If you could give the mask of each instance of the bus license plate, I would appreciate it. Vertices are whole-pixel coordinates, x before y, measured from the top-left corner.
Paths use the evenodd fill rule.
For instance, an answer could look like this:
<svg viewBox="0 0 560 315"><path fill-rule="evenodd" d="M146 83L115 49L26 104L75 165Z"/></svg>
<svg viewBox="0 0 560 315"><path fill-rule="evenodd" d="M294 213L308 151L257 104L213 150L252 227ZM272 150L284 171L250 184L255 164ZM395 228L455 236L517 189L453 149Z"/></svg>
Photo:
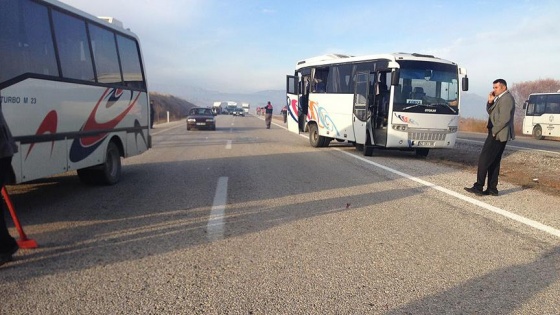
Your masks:
<svg viewBox="0 0 560 315"><path fill-rule="evenodd" d="M435 146L435 142L433 141L418 141L418 146L422 146L426 147L427 146Z"/></svg>

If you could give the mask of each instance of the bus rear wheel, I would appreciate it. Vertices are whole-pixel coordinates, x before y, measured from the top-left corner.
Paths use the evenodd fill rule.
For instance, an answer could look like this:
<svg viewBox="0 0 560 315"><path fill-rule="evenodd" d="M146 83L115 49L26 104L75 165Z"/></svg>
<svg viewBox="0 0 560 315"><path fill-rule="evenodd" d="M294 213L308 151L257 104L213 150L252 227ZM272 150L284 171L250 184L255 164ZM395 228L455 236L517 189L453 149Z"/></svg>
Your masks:
<svg viewBox="0 0 560 315"><path fill-rule="evenodd" d="M533 133L532 131L533 136L536 140L540 140L544 139L543 135L542 134L542 129L540 125L536 125L533 129Z"/></svg>
<svg viewBox="0 0 560 315"><path fill-rule="evenodd" d="M316 147L324 147L329 145L330 141L331 140L323 136L320 136L319 133L318 128L316 124L310 124L309 127L309 139L311 146Z"/></svg>
<svg viewBox="0 0 560 315"><path fill-rule="evenodd" d="M120 180L121 174L121 157L119 149L114 142L110 142L107 148L105 162L95 166L77 170L78 176L82 182L92 185L111 185L115 184Z"/></svg>

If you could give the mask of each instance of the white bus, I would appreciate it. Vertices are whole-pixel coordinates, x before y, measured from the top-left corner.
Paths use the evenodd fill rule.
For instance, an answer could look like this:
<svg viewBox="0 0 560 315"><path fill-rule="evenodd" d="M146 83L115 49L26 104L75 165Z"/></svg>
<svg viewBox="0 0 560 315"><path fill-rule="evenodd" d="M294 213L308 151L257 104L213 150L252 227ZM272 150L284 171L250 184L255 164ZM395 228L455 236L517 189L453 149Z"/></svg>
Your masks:
<svg viewBox="0 0 560 315"><path fill-rule="evenodd" d="M525 116L523 120L523 134L527 135L531 135L536 139L540 140L547 136L556 137L560 137L560 91L556 93L534 93L530 95L528 100L524 104Z"/></svg>
<svg viewBox="0 0 560 315"><path fill-rule="evenodd" d="M152 146L149 131L149 99L140 49L137 37L129 31L54 0L1 0L0 5L0 92L3 113L19 148L12 161L12 183L20 183L76 169L80 179L87 183L114 184L121 178L121 158L140 154Z"/></svg>
<svg viewBox="0 0 560 315"><path fill-rule="evenodd" d="M331 140L346 141L352 143L367 156L372 155L374 147L395 148L406 150L415 150L418 155L426 156L431 148L452 148L456 142L460 110L460 87L465 91L469 88L465 69L458 67L456 63L426 55L397 53L358 57L343 55L326 55L300 61L296 64L295 75L287 75L288 130L296 133L309 132L310 144L315 147L328 146Z"/></svg>
<svg viewBox="0 0 560 315"><path fill-rule="evenodd" d="M245 113L248 114L250 109L250 104L248 103L243 102L242 105L242 107Z"/></svg>

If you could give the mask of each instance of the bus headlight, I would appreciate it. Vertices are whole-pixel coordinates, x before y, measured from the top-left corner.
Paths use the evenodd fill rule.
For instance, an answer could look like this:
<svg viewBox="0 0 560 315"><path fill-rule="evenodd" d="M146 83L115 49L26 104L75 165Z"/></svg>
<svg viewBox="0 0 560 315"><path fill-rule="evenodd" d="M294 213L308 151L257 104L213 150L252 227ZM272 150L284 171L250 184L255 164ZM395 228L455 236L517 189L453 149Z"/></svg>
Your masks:
<svg viewBox="0 0 560 315"><path fill-rule="evenodd" d="M408 125L404 124L393 124L392 127L394 130L401 131L407 131Z"/></svg>
<svg viewBox="0 0 560 315"><path fill-rule="evenodd" d="M449 133L456 133L458 131L458 127L456 126L450 126L449 129Z"/></svg>

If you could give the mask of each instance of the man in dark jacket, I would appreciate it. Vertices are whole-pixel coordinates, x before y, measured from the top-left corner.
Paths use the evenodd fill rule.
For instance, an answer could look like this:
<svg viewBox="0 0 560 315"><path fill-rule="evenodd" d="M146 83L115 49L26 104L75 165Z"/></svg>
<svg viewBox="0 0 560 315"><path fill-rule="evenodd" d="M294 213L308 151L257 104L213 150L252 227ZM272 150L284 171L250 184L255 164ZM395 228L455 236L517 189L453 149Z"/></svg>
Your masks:
<svg viewBox="0 0 560 315"><path fill-rule="evenodd" d="M13 156L17 151L17 147L12 137L11 133L3 115L1 105L0 106L0 187L4 187L9 178L11 167L11 161ZM4 217L5 201L0 199L1 208L0 206L0 266L12 260L12 256L19 248L16 241L9 233Z"/></svg>
<svg viewBox="0 0 560 315"><path fill-rule="evenodd" d="M272 106L270 101L268 101L268 102L264 109L265 109L265 116L266 128L269 129L270 129L271 122L272 118L273 110L273 106Z"/></svg>
<svg viewBox="0 0 560 315"><path fill-rule="evenodd" d="M514 124L515 102L513 97L507 89L507 82L502 79L498 79L493 82L493 91L488 95L487 110L489 115L488 124L488 135L484 144L479 158L477 176L477 180L472 187L465 187L466 190L477 195L486 195L497 196L498 192L497 185L501 160L507 141L515 139L514 130ZM483 190L486 178L488 176L487 190Z"/></svg>

